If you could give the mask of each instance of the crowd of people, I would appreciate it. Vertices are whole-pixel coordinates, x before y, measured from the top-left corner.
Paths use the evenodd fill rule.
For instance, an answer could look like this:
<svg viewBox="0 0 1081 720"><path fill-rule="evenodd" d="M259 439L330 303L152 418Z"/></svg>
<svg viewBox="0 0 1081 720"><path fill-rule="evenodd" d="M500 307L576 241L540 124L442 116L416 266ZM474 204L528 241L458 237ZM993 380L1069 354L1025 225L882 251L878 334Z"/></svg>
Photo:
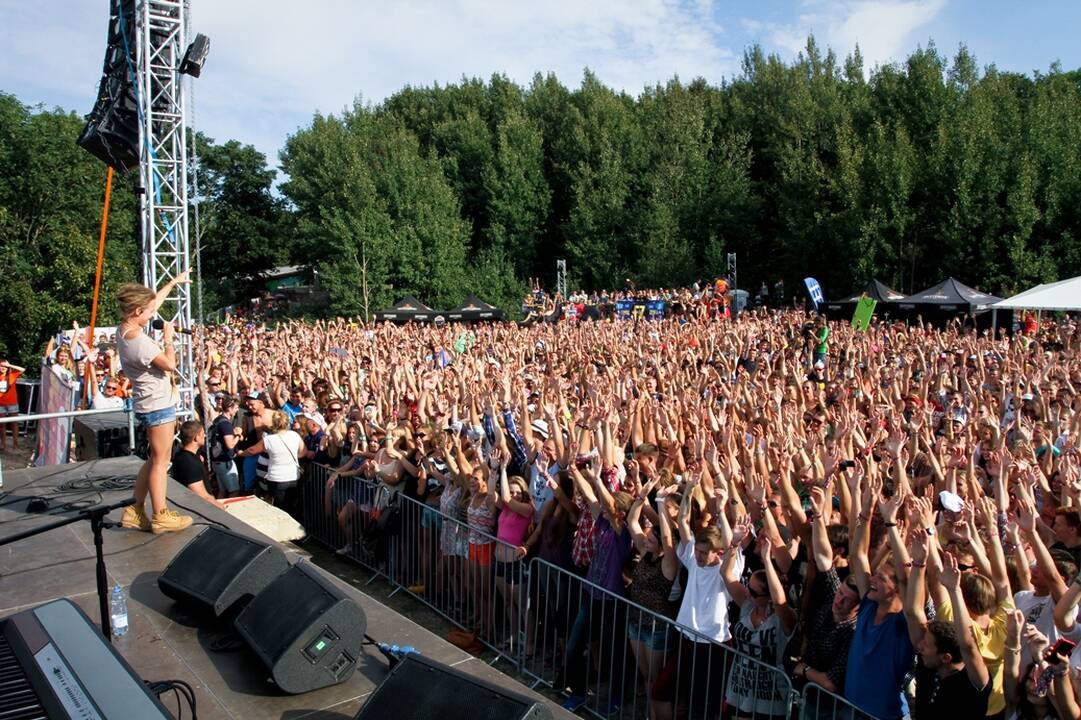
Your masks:
<svg viewBox="0 0 1081 720"><path fill-rule="evenodd" d="M728 322L717 313L688 313L662 320L423 326L370 325L348 319L268 325L238 320L198 329L200 423L180 429L186 452L208 455L204 493L221 497L255 491L292 510L304 463L330 467L324 512L345 528L379 504L356 478L375 483L383 502L403 492L469 528L460 534L445 522L437 538L441 587L470 578L485 598L509 598L531 556L576 574L596 590L572 623L560 679L572 710L584 702L584 670L601 644L625 638L647 688L651 717L672 718L689 683L673 681L676 667L708 666L711 655L729 649L788 675L797 689L812 682L874 717L1075 718L1081 716L1079 600L1081 596L1081 330L1073 318L1048 319L998 336L957 319L944 325L875 322L864 332L796 309L759 309ZM790 699L747 663L736 663L710 701L733 717L784 715ZM619 597L677 622L687 632L677 638L617 611L596 612ZM104 368L101 390L124 379ZM483 607L470 620L489 623L493 611Z"/></svg>

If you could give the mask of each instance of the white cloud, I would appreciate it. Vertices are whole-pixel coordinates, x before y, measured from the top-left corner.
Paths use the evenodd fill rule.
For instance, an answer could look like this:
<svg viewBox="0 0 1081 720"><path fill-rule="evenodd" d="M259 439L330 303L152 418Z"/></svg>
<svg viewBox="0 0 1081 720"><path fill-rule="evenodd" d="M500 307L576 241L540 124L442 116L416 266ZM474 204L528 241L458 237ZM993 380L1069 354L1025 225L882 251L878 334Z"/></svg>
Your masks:
<svg viewBox="0 0 1081 720"><path fill-rule="evenodd" d="M227 127L230 115L241 114L248 118L268 117L267 134L256 144L264 149L282 144L285 135L315 111L338 112L359 96L377 103L407 84L455 83L464 76L486 78L501 73L526 86L536 72L553 72L567 85L576 87L586 66L592 69L602 82L637 95L644 87L678 75L686 81L701 76L714 83L737 69L734 53L718 44L723 30L715 23L709 3L660 0L626 3L617 0L522 2L418 0L392 3L346 2L274 3L269 11L265 0L234 0L230 2L202 3L194 10L193 27L212 38L212 51L196 90L202 118L208 125ZM288 128L276 130L269 118L284 111L294 116Z"/></svg>
<svg viewBox="0 0 1081 720"><path fill-rule="evenodd" d="M919 31L933 23L945 6L947 0L804 0L804 10L795 23L781 24L768 24L765 34L766 41L774 47L794 55L805 48L807 36L813 33L821 46L831 47L841 58L851 53L858 44L864 59L864 68L869 70L876 66L903 60L903 56L913 49Z"/></svg>
<svg viewBox="0 0 1081 720"><path fill-rule="evenodd" d="M193 82L194 125L219 141L233 138L256 145L274 163L287 135L308 122L314 112L337 113L359 96L376 103L408 84L454 83L464 76L485 78L499 72L526 86L536 72L554 72L566 86L576 87L588 66L604 84L633 93L677 75L686 82L700 76L714 84L737 71L740 48L725 47L726 34L715 18L715 0L544 0L537 2L510 0L307 0L192 0L190 33L201 32L211 37L211 50L201 78ZM108 0L75 0L34 3L0 0L0 40L7 48L0 56L0 87L28 102L43 102L89 112L99 80L107 22Z"/></svg>

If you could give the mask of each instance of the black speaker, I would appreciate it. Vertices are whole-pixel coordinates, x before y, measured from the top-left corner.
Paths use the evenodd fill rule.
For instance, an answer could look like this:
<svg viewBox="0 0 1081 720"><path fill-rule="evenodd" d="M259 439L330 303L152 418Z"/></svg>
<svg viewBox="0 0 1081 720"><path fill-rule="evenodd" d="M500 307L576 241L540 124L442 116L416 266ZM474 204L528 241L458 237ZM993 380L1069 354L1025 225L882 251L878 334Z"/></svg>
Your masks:
<svg viewBox="0 0 1081 720"><path fill-rule="evenodd" d="M78 460L118 457L130 455L127 414L120 410L110 413L86 417L74 417L72 430L76 439L76 456ZM137 423L135 430L137 448L141 438L145 443L145 430Z"/></svg>
<svg viewBox="0 0 1081 720"><path fill-rule="evenodd" d="M111 0L106 52L103 64L103 70L96 102L76 143L120 172L125 172L139 165L140 154L139 142L140 124L135 83L135 68L138 62L136 55L138 47L135 23L135 0Z"/></svg>
<svg viewBox="0 0 1081 720"><path fill-rule="evenodd" d="M309 563L300 561L273 582L247 605L235 620L234 627L271 673L274 682L286 693L297 694L342 682L351 676L358 660L366 626L366 618L360 606L327 580Z"/></svg>
<svg viewBox="0 0 1081 720"><path fill-rule="evenodd" d="M189 542L175 557L158 579L159 588L167 596L190 605L202 612L209 612L218 617L236 612L289 569L289 564L284 552L275 545L255 540L218 526L208 526L205 530Z"/></svg>
<svg viewBox="0 0 1081 720"><path fill-rule="evenodd" d="M435 717L441 720L552 720L552 714L547 706L525 695L503 689L491 683L421 656L409 655L398 663L366 702L353 720L428 720Z"/></svg>

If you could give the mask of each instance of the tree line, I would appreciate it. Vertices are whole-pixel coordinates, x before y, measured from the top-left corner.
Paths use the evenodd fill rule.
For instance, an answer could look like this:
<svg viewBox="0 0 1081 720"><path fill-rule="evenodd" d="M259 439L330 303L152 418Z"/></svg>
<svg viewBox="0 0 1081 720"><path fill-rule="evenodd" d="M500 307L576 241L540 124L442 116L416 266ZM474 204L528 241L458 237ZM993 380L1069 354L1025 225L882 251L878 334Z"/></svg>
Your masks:
<svg viewBox="0 0 1081 720"><path fill-rule="evenodd" d="M313 264L329 294L331 314L364 314L411 292L435 307L452 307L470 292L513 309L533 276L552 286L557 258L567 259L571 287L676 286L724 272L726 252L738 253L740 285L748 289L783 278L791 289L807 275L818 277L828 297L840 297L875 277L906 293L949 276L1004 296L1039 282L1081 274L1081 71L1052 68L1029 75L982 68L964 46L950 59L931 44L895 64L866 70L858 50L841 60L811 39L792 63L749 47L738 76L717 85L674 78L634 96L608 88L587 70L574 90L552 75L537 74L526 87L499 75L442 86L406 87L378 104L359 100L339 114L319 115L287 139L281 154L282 181L252 146L197 136L200 217L204 286L208 307L245 298L258 283L257 273L279 263ZM70 113L25 107L8 94L0 99L0 251L14 282L0 283L0 303L17 310L15 325L0 332L0 349L17 356L66 321L87 315L104 168L73 145L82 120ZM129 185L115 196L105 285L136 276L134 199Z"/></svg>

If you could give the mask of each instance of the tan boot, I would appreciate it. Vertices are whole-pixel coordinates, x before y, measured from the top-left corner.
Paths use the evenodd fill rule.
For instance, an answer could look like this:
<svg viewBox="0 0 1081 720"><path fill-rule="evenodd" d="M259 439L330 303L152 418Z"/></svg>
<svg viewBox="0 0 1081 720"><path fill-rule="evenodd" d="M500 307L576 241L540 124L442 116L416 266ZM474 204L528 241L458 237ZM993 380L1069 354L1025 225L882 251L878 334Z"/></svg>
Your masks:
<svg viewBox="0 0 1081 720"><path fill-rule="evenodd" d="M151 523L153 534L160 534L170 532L181 531L189 527L192 523L192 518L189 516L180 515L174 511L167 509L163 509L155 515Z"/></svg>
<svg viewBox="0 0 1081 720"><path fill-rule="evenodd" d="M123 528L134 529L142 531L151 531L152 522L145 512L144 508L139 506L131 505L124 509L120 524Z"/></svg>

